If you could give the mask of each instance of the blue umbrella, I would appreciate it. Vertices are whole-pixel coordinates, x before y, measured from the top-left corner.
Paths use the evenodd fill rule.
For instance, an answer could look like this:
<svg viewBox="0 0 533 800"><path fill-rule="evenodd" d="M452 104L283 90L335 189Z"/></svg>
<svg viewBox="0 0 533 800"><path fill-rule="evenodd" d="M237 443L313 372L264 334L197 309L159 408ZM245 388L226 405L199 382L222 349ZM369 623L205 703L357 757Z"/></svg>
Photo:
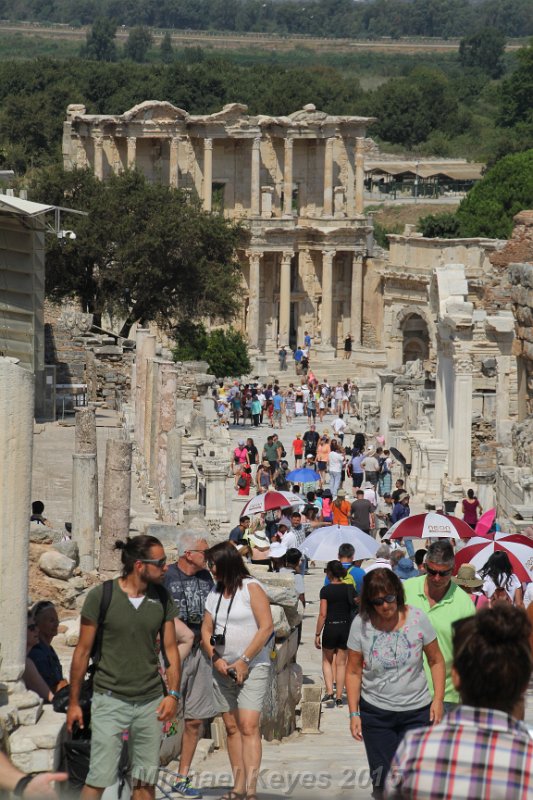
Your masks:
<svg viewBox="0 0 533 800"><path fill-rule="evenodd" d="M303 468L297 469L292 471L287 474L287 479L293 482L298 483L307 483L318 482L320 479L320 475L315 471L309 468Z"/></svg>

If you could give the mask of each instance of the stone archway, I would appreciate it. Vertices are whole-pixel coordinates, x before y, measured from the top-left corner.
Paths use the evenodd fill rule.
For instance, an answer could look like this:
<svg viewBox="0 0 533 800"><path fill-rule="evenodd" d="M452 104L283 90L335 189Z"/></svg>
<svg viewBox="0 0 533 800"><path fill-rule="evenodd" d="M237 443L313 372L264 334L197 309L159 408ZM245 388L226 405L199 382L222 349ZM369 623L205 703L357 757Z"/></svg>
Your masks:
<svg viewBox="0 0 533 800"><path fill-rule="evenodd" d="M429 357L430 345L430 341L428 327L426 322L420 314L414 313L406 317L401 324L402 338L402 363L405 364L411 361L419 360L424 361Z"/></svg>
<svg viewBox="0 0 533 800"><path fill-rule="evenodd" d="M392 332L393 337L398 341L399 349L401 348L401 364L418 359L422 361L435 358L436 350L436 331L434 321L429 313L422 307L413 304L400 309L396 315Z"/></svg>

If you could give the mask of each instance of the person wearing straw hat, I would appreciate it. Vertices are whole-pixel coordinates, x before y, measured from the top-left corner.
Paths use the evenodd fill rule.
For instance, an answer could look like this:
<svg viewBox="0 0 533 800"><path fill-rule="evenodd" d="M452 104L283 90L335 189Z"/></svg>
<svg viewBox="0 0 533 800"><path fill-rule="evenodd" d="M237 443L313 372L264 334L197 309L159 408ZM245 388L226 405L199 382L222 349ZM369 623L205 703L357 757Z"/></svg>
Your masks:
<svg viewBox="0 0 533 800"><path fill-rule="evenodd" d="M467 563L460 566L456 577L452 577L452 581L461 587L471 598L477 610L478 609L489 604L489 600L482 591L475 591L483 588L483 580L477 576L474 564Z"/></svg>

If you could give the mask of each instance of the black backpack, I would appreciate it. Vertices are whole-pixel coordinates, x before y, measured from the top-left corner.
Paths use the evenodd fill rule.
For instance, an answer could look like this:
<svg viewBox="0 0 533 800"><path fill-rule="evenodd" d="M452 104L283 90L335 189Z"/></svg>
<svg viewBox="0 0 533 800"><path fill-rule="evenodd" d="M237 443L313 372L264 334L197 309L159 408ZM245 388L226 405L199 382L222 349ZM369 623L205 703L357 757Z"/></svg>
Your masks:
<svg viewBox="0 0 533 800"><path fill-rule="evenodd" d="M79 704L85 714L89 712L93 693L93 682L95 673L102 654L103 626L111 601L113 589L113 579L104 580L97 623L97 629L90 656L90 664L87 671L87 675L80 690ZM167 590L159 584L151 584L155 591L163 607L163 621L159 632L161 652L165 667L168 668L169 664L164 645L163 630L167 613L167 608L169 597ZM66 713L68 708L69 700L70 686L68 685L58 691L54 696L52 703L54 711L61 713Z"/></svg>

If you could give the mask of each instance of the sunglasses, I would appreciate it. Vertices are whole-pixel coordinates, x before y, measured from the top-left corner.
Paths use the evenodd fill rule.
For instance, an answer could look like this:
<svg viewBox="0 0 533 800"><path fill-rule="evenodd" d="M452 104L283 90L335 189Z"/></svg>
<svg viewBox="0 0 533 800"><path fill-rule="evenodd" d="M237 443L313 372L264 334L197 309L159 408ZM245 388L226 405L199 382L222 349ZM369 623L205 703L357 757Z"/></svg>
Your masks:
<svg viewBox="0 0 533 800"><path fill-rule="evenodd" d="M427 573L433 576L437 576L446 577L452 574L454 568L450 568L445 570L439 570L433 569L426 565L426 569Z"/></svg>
<svg viewBox="0 0 533 800"><path fill-rule="evenodd" d="M371 605L376 606L381 606L385 603L390 604L397 603L397 598L395 594L388 594L383 597L379 597L374 599L370 601Z"/></svg>
<svg viewBox="0 0 533 800"><path fill-rule="evenodd" d="M28 624L27 628L29 631L33 631L37 629L37 625L34 623L30 624Z"/></svg>
<svg viewBox="0 0 533 800"><path fill-rule="evenodd" d="M140 559L138 560L142 563L149 564L153 564L159 568L163 568L167 563L167 559L168 558L164 557L160 559Z"/></svg>

